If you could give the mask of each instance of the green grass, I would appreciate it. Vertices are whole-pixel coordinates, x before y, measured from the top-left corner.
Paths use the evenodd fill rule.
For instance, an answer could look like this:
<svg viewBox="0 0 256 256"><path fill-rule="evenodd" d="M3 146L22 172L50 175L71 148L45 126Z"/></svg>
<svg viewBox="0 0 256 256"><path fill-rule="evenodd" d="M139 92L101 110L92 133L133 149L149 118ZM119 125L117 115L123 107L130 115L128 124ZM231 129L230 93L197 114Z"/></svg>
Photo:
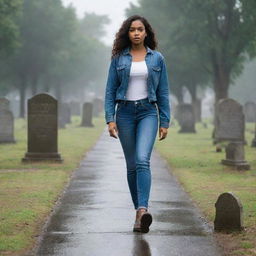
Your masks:
<svg viewBox="0 0 256 256"><path fill-rule="evenodd" d="M244 213L244 221L245 231L240 233L226 235L223 240L230 244L234 239L237 243L225 255L237 255L238 251L244 253L239 255L256 255L256 198L256 149L250 146L253 138L254 124L247 124L246 131L246 139L248 143L245 147L245 152L246 160L251 164L251 171L238 171L226 166L220 165L220 161L225 158L225 151L216 154L215 147L212 143L211 135L213 128L209 123L207 129L200 124L196 126L197 134L182 134L178 133L179 127L170 127L168 136L165 141L156 143L156 148L167 161L170 166L172 171L179 181L190 195L192 199L198 206L209 221L213 225L215 214L215 209L214 205L219 195L225 192L233 192L242 202Z"/></svg>
<svg viewBox="0 0 256 256"><path fill-rule="evenodd" d="M60 129L58 138L59 144L59 151L64 161L63 163L40 162L23 164L21 160L27 150L26 122L20 119L15 122L15 132L16 144L0 144L0 240L0 255L20 255L33 247L45 221L55 203L69 179L72 172L76 168L86 152L92 147L102 132L104 127L104 121L102 117L93 119L94 128L89 128L79 127L80 117L73 117L72 124L67 125L67 129Z"/></svg>

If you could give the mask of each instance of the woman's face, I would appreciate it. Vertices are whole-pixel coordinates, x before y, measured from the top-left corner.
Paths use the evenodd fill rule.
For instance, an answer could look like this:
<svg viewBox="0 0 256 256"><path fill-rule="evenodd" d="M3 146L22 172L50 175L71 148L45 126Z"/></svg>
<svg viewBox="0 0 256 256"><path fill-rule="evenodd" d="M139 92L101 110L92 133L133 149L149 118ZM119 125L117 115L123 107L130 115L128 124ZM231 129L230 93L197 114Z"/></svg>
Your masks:
<svg viewBox="0 0 256 256"><path fill-rule="evenodd" d="M144 44L144 40L147 35L146 32L144 24L139 20L136 20L132 22L130 27L129 30L129 38L132 44L137 45Z"/></svg>

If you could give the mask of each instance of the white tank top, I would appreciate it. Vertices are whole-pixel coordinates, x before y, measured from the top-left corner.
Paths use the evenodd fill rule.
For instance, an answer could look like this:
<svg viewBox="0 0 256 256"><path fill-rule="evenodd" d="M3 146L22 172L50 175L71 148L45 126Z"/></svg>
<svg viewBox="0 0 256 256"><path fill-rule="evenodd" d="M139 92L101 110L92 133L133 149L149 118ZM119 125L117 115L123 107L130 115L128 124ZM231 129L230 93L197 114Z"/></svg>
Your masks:
<svg viewBox="0 0 256 256"><path fill-rule="evenodd" d="M147 86L147 81L148 73L147 66L145 61L142 61L138 62L132 62L131 67L129 81L128 88L126 94L126 99L129 100L136 100L143 99L148 97Z"/></svg>

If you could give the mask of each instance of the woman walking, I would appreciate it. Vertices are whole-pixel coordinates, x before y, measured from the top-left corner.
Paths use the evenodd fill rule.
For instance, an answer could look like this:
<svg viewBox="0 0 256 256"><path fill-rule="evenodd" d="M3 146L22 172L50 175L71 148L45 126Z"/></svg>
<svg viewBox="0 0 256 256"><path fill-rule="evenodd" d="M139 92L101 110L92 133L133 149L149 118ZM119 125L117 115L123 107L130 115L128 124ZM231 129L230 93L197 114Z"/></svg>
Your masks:
<svg viewBox="0 0 256 256"><path fill-rule="evenodd" d="M126 161L128 185L136 213L135 224L134 222L133 231L147 233L152 222L152 216L148 210L148 205L151 183L150 158L158 129L159 129L159 140L163 140L167 135L170 119L169 92L169 87L166 67L163 56L159 52L155 50L157 45L154 32L151 26L145 18L137 15L133 15L124 21L116 36L112 51L112 58L109 70L105 94L105 117L110 136L120 139Z"/></svg>

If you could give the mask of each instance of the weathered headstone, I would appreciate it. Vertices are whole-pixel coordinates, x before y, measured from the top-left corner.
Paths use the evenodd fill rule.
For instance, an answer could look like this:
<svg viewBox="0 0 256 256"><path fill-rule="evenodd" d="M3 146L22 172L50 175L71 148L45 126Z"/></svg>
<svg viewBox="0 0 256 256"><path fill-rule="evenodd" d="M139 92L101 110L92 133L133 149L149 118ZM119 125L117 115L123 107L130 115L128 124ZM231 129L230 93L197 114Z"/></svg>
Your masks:
<svg viewBox="0 0 256 256"><path fill-rule="evenodd" d="M0 111L0 143L15 143L14 134L14 118L12 112L8 110L4 109L3 109L1 110Z"/></svg>
<svg viewBox="0 0 256 256"><path fill-rule="evenodd" d="M47 160L61 162L62 160L60 155L58 152L58 145L57 141L58 133L58 113L57 100L48 94L42 93L35 96L28 100L28 150L25 156L22 160L25 162L32 161L40 161Z"/></svg>
<svg viewBox="0 0 256 256"><path fill-rule="evenodd" d="M71 115L74 116L72 115L76 115L80 116L81 114L81 106L80 102L75 101L71 101L70 103Z"/></svg>
<svg viewBox="0 0 256 256"><path fill-rule="evenodd" d="M0 98L0 111L3 110L10 110L10 103L8 99L6 98Z"/></svg>
<svg viewBox="0 0 256 256"><path fill-rule="evenodd" d="M93 127L94 125L92 124L93 108L93 104L88 102L87 102L83 104L83 108L82 119L81 126L86 127Z"/></svg>
<svg viewBox="0 0 256 256"><path fill-rule="evenodd" d="M176 115L178 122L181 127L179 133L195 133L195 117L193 108L191 104L179 104L177 107L176 111Z"/></svg>
<svg viewBox="0 0 256 256"><path fill-rule="evenodd" d="M239 231L243 230L243 221L242 219L243 209L242 205L240 201L233 193L227 192L228 193L224 193L219 196L217 202L215 203L216 213L214 223L214 230L217 231Z"/></svg>
<svg viewBox="0 0 256 256"><path fill-rule="evenodd" d="M256 122L256 103L252 102L247 102L244 107L245 118L246 122Z"/></svg>
<svg viewBox="0 0 256 256"><path fill-rule="evenodd" d="M244 135L245 131L245 121L242 107L239 103L232 99L223 99L218 102L216 109L215 124L215 132L214 136L215 142L228 141L228 142L237 141L245 141Z"/></svg>
<svg viewBox="0 0 256 256"><path fill-rule="evenodd" d="M221 163L225 165L230 166L238 170L248 170L250 169L250 165L245 161L244 156L244 143L242 142L232 142L228 144L226 148L226 159L221 161Z"/></svg>

